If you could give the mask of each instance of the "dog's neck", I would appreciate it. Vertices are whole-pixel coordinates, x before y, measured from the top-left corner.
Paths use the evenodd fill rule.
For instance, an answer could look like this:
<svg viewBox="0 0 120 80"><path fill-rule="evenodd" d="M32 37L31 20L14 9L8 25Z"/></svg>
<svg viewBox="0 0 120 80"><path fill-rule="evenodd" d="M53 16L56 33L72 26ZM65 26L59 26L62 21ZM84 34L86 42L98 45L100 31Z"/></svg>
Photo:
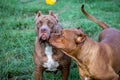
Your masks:
<svg viewBox="0 0 120 80"><path fill-rule="evenodd" d="M90 61L88 60L92 58L89 58L93 56L92 55L96 54L98 52L99 48L99 47L98 43L87 37L87 38L83 44L82 42L82 46L79 46L79 43L77 47L76 45L70 52L68 52L64 50L62 51L65 53L69 56L73 58L73 59L79 63L80 61L81 63L80 64L84 63L84 62L87 63L89 63L86 61ZM67 54L68 53L70 54ZM79 65L79 64L78 64L78 65Z"/></svg>
<svg viewBox="0 0 120 80"><path fill-rule="evenodd" d="M42 53L39 55L44 56L45 56L45 51L46 47L50 46L53 47L50 45L49 44L47 41L40 41L37 37L36 42L37 45L35 46L36 48L34 49L38 49L36 50L40 52L38 53ZM51 50L52 50L52 49L51 48Z"/></svg>
<svg viewBox="0 0 120 80"><path fill-rule="evenodd" d="M90 71L89 71L87 66L92 63L90 63L90 62L93 57L94 55L95 57L95 55L98 51L99 50L99 46L98 43L87 37L86 41L84 42L82 46L78 46L76 49L76 52L71 54L75 54L73 59L75 59L75 60L78 64L80 68L81 68L89 75L91 75Z"/></svg>
<svg viewBox="0 0 120 80"><path fill-rule="evenodd" d="M78 59L83 60L84 60L85 57L85 59L89 57L93 54L96 54L98 52L99 48L99 47L98 43L91 39L87 37L86 41L84 43L81 48L81 49L78 50L78 53L80 53L76 56L79 56Z"/></svg>
<svg viewBox="0 0 120 80"><path fill-rule="evenodd" d="M107 44L101 42L97 42L87 37L86 42L85 40L83 47L82 45L81 49L80 49L74 54L78 54L75 56L75 58L78 62L80 64L84 65L83 68L85 65L89 66L93 64L94 61L95 63L96 59L100 59L98 60L102 59L104 59L100 57L104 55L105 56L107 56L104 58L108 58L111 57L107 55L111 53L106 51L110 51L110 48ZM102 52L103 53L100 52L101 50ZM107 50L108 48L109 50Z"/></svg>

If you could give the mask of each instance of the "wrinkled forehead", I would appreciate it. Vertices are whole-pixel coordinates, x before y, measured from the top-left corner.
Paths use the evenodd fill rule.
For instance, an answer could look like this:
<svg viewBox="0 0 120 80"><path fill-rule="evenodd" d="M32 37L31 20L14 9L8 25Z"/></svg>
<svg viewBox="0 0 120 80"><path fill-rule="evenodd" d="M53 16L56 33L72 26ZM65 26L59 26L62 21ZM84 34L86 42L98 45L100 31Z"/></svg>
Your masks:
<svg viewBox="0 0 120 80"><path fill-rule="evenodd" d="M52 17L47 15L43 15L39 17L39 20L43 21L47 21L52 19Z"/></svg>
<svg viewBox="0 0 120 80"><path fill-rule="evenodd" d="M74 36L75 35L75 31L72 29L63 29L62 32L62 34L66 35L70 37L70 36Z"/></svg>
<svg viewBox="0 0 120 80"><path fill-rule="evenodd" d="M46 15L43 15L41 16L36 19L37 23L41 21L44 22L46 22L50 20L50 17Z"/></svg>
<svg viewBox="0 0 120 80"><path fill-rule="evenodd" d="M48 15L42 15L36 19L36 24L40 22L40 21L43 22L48 22L49 21L56 22L56 21L52 16Z"/></svg>
<svg viewBox="0 0 120 80"><path fill-rule="evenodd" d="M67 29L63 29L63 32L67 34L72 33L70 34L75 34L77 31L77 29L71 28Z"/></svg>
<svg viewBox="0 0 120 80"><path fill-rule="evenodd" d="M68 28L70 29L65 29L61 32L64 34L70 36L75 36L79 34L83 33L81 29L73 28Z"/></svg>

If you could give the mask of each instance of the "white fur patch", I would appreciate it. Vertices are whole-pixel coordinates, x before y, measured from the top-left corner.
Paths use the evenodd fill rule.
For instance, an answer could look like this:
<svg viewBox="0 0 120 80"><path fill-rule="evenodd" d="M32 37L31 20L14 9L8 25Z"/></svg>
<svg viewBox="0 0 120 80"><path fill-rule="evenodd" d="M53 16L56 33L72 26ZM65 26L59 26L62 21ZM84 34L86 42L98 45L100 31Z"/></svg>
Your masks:
<svg viewBox="0 0 120 80"><path fill-rule="evenodd" d="M89 80L89 78L85 77L85 80Z"/></svg>
<svg viewBox="0 0 120 80"><path fill-rule="evenodd" d="M52 51L52 47L47 44L46 43L45 52L45 53L48 59L49 60L42 65L47 68L48 71L56 71L58 66L59 66L58 62L53 60L52 57L53 52Z"/></svg>

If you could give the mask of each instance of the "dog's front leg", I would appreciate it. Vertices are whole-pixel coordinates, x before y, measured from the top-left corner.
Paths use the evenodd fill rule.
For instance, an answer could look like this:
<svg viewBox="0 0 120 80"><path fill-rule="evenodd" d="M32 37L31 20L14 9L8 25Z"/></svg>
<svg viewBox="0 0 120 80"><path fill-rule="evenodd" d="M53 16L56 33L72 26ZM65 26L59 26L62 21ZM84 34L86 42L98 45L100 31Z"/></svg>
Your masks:
<svg viewBox="0 0 120 80"><path fill-rule="evenodd" d="M42 67L35 67L35 71L34 74L35 80L43 80L43 71L44 71Z"/></svg>
<svg viewBox="0 0 120 80"><path fill-rule="evenodd" d="M62 68L62 80L68 80L69 73L70 69L68 68Z"/></svg>

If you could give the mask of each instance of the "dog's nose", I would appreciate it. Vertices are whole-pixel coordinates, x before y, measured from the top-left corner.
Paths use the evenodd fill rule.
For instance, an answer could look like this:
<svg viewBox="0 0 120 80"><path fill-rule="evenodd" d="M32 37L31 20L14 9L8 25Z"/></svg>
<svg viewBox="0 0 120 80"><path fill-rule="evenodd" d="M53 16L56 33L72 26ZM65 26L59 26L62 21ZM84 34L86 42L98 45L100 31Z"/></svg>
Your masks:
<svg viewBox="0 0 120 80"><path fill-rule="evenodd" d="M47 31L44 27L43 29L42 27L41 32L46 32Z"/></svg>

